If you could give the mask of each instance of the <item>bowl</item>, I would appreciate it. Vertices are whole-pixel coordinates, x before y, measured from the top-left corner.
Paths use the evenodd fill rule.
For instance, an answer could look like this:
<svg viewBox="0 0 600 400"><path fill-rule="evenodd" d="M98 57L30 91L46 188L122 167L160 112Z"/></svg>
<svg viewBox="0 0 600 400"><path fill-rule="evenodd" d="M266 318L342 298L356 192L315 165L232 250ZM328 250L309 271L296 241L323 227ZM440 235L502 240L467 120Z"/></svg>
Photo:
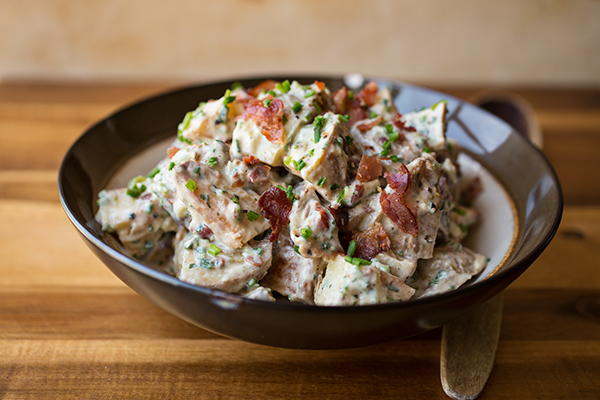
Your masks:
<svg viewBox="0 0 600 400"><path fill-rule="evenodd" d="M491 255L490 265L480 276L458 289L441 294L403 302L371 305L326 307L288 302L266 302L189 284L122 253L114 241L110 241L94 218L97 194L120 174L141 167L131 164L131 159L148 159L149 149L160 147L169 138L174 137L176 128L186 111L195 108L200 101L220 97L233 81L221 81L190 86L159 94L123 108L103 119L84 132L68 150L61 164L58 180L60 200L68 217L92 251L127 285L165 310L191 323L224 336L266 345L291 348L340 348L362 346L397 338L407 337L440 326L473 306L483 302L500 292L528 268L547 246L558 228L562 213L562 193L556 174L545 156L534 146L505 123L482 109L448 95L414 85L374 78L379 85L389 87L400 112L412 111L444 99L448 100L448 136L460 144L466 157L461 168L484 175L483 218L482 226L472 234L476 249ZM333 90L344 84L355 88L363 82L362 76L312 76L258 77L235 80L250 88L265 79L294 79L306 84L319 79Z"/></svg>

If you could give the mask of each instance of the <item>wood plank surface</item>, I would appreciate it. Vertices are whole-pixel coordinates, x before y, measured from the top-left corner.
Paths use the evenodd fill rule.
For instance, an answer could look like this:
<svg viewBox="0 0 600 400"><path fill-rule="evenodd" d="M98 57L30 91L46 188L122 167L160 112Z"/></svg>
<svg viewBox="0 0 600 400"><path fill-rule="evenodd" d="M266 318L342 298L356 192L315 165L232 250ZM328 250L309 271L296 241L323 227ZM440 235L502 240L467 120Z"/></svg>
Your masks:
<svg viewBox="0 0 600 400"><path fill-rule="evenodd" d="M0 308L0 399L153 399L157 398L210 399L341 399L362 398L445 399L439 380L440 330L434 330L410 339L357 349L329 351L310 351L275 349L227 339L195 327L168 314L129 289L108 271L88 250L66 218L58 202L55 171L65 150L85 127L122 104L164 88L166 84L111 85L89 84L13 84L0 84ZM546 151L560 174L568 203L561 227L546 252L505 292L504 318L495 368L481 399L600 399L600 168L600 91L577 89L537 89L519 88L514 90L533 104L544 131ZM480 91L476 88L445 88L441 89L467 99Z"/></svg>

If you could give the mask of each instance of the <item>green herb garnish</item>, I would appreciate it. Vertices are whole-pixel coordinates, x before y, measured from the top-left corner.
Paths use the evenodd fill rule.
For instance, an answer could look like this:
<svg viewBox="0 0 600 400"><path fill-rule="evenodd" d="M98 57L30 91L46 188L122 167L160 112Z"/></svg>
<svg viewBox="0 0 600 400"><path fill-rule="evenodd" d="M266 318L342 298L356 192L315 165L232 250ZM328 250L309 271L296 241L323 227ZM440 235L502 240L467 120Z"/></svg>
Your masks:
<svg viewBox="0 0 600 400"><path fill-rule="evenodd" d="M209 167L213 167L217 165L218 164L218 160L217 157L211 157L207 160L207 164Z"/></svg>
<svg viewBox="0 0 600 400"><path fill-rule="evenodd" d="M257 220L260 216L261 215L255 212L250 210L251 211L247 211L247 218L249 221L253 221Z"/></svg>
<svg viewBox="0 0 600 400"><path fill-rule="evenodd" d="M190 179L186 182L185 186L191 191L195 191L197 188L197 184L194 180Z"/></svg>
<svg viewBox="0 0 600 400"><path fill-rule="evenodd" d="M221 253L222 250L217 246L213 244L210 244L207 251L208 253L214 256L216 256Z"/></svg>
<svg viewBox="0 0 600 400"><path fill-rule="evenodd" d="M317 143L319 142L321 138L321 134L323 126L326 121L325 117L321 116L317 116L314 121L313 123L314 129L314 142Z"/></svg>
<svg viewBox="0 0 600 400"><path fill-rule="evenodd" d="M301 231L301 235L304 239L308 240L312 235L312 230L309 228L302 228Z"/></svg>
<svg viewBox="0 0 600 400"><path fill-rule="evenodd" d="M323 176L317 181L317 186L323 186L326 181L327 178Z"/></svg>
<svg viewBox="0 0 600 400"><path fill-rule="evenodd" d="M236 97L231 95L231 90L229 89L227 89L225 93L223 101L223 105L225 105L226 106L234 101L235 101Z"/></svg>
<svg viewBox="0 0 600 400"><path fill-rule="evenodd" d="M297 113L301 111L303 107L301 103L297 101L293 104L292 109L292 111L295 113Z"/></svg>
<svg viewBox="0 0 600 400"><path fill-rule="evenodd" d="M170 162L168 169L168 170L172 170L175 166L175 163L174 162Z"/></svg>
<svg viewBox="0 0 600 400"><path fill-rule="evenodd" d="M352 257L353 257L354 254L356 250L357 244L356 240L352 240L349 244L347 251L347 256Z"/></svg>
<svg viewBox="0 0 600 400"><path fill-rule="evenodd" d="M264 99L263 102L264 107L268 108L271 104L272 103L272 99L266 98L268 99Z"/></svg>
<svg viewBox="0 0 600 400"><path fill-rule="evenodd" d="M276 87L280 92L285 93L289 92L289 91L291 87L290 82L287 80L277 84Z"/></svg>
<svg viewBox="0 0 600 400"><path fill-rule="evenodd" d="M152 178L156 176L160 171L161 170L157 167L156 167L147 174L148 179L149 178Z"/></svg>

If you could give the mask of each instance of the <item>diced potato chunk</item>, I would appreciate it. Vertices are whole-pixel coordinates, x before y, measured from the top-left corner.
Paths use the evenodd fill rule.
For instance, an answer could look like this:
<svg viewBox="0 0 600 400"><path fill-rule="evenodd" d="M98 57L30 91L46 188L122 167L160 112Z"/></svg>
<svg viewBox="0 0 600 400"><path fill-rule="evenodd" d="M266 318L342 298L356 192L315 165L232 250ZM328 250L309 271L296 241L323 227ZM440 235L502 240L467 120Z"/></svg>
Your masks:
<svg viewBox="0 0 600 400"><path fill-rule="evenodd" d="M293 204L289 217L290 236L299 253L304 257L325 258L330 258L338 252L342 251L338 236L338 229L333 216L329 210L321 204L315 192L313 187L307 184L302 184L294 191L298 194Z"/></svg>
<svg viewBox="0 0 600 400"><path fill-rule="evenodd" d="M145 192L135 199L127 194L127 189L115 189L100 192L98 202L99 208L96 215L96 221L102 225L102 230L116 233L123 247L131 254L139 258L143 258L155 250L163 233L176 230L176 225L166 212L159 206L158 198L150 192Z"/></svg>
<svg viewBox="0 0 600 400"><path fill-rule="evenodd" d="M480 254L474 252L459 244L455 243L441 248L436 248L432 258L427 260L420 260L415 275L407 280L408 284L417 289L415 297L424 297L456 289L466 282L473 276L479 274L485 267L487 263L487 258Z"/></svg>
<svg viewBox="0 0 600 400"><path fill-rule="evenodd" d="M181 231L176 240L174 261L176 265L178 278L186 282L211 288L219 289L230 292L237 292L252 285L264 277L271 264L272 243L267 240L249 242L242 247L234 250L222 248L202 238L196 233Z"/></svg>
<svg viewBox="0 0 600 400"><path fill-rule="evenodd" d="M413 127L420 133L427 136L429 145L433 151L445 150L446 144L446 121L447 105L445 101L441 101L423 110L404 114L401 119L409 126Z"/></svg>
<svg viewBox="0 0 600 400"><path fill-rule="evenodd" d="M285 153L285 145L287 138L284 133L284 141L281 143L274 143L270 141L264 136L260 127L252 119L239 119L232 134L233 138L231 149L231 154L232 158L238 158L244 155L251 155L263 162L272 166L283 166L283 157Z"/></svg>
<svg viewBox="0 0 600 400"><path fill-rule="evenodd" d="M293 244L287 232L282 232L279 237L273 248L273 261L272 266L265 277L260 283L288 297L291 301L299 301L311 304L313 303L315 287L322 274L325 264L324 260L317 258L311 258L303 257L294 250Z"/></svg>
<svg viewBox="0 0 600 400"><path fill-rule="evenodd" d="M338 305L350 305L373 304L385 302L407 300L413 295L414 290L399 279L384 270L372 265L357 266L345 261L344 256L340 255L327 264L325 275L318 287L315 294L315 303L319 305L331 306Z"/></svg>
<svg viewBox="0 0 600 400"><path fill-rule="evenodd" d="M344 188L347 181L348 158L343 148L344 138L348 131L338 115L329 112L322 116L316 117L312 125L308 125L300 129L288 151L285 161L286 167L294 174L301 177L313 185L318 192L331 203L338 203L343 197L337 198Z"/></svg>

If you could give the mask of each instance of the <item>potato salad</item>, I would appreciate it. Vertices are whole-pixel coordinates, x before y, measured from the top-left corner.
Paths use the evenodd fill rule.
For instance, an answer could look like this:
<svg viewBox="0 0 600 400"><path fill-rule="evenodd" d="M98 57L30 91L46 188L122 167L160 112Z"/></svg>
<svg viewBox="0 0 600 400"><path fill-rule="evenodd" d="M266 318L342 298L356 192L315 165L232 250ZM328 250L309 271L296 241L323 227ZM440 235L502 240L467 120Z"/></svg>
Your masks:
<svg viewBox="0 0 600 400"><path fill-rule="evenodd" d="M485 269L488 259L460 244L479 217L472 204L476 183L463 180L456 162L458 147L445 138L447 104L443 100L423 109L402 114L395 108L390 91L371 81L355 92L345 87L332 91L322 82L311 83L265 81L250 89L234 84L221 98L200 103L197 108L186 113L177 129L177 136L161 161L144 176L133 177L126 188L100 191L96 219L108 235L113 235L124 254L169 271L185 282L267 301L285 300L325 306L359 305L402 301L454 290Z"/></svg>

